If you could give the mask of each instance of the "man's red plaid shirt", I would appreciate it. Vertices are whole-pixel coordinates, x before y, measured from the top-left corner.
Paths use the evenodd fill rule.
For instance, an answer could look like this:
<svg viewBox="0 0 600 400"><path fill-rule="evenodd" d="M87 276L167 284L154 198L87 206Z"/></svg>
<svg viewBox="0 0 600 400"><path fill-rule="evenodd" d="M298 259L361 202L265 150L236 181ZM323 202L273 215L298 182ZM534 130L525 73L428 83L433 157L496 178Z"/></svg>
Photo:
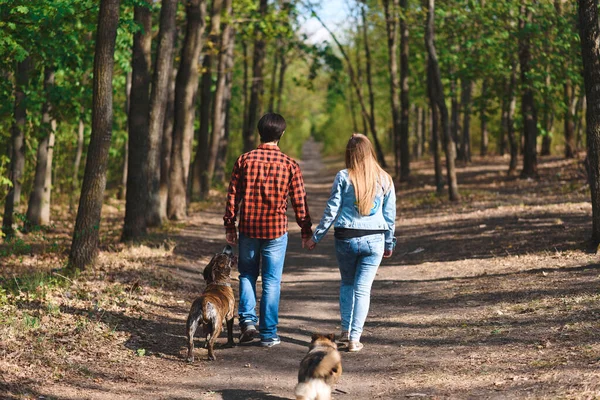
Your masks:
<svg viewBox="0 0 600 400"><path fill-rule="evenodd" d="M234 166L228 191L226 208L224 220L227 233L235 233L236 216L239 209L239 232L251 238L268 239L278 238L287 232L288 221L286 216L288 195L290 197L298 225L301 226L302 238L310 238L312 234L312 226L302 174L298 163L288 156L280 151L279 146L272 144L260 144L257 149L241 155L237 160Z"/></svg>

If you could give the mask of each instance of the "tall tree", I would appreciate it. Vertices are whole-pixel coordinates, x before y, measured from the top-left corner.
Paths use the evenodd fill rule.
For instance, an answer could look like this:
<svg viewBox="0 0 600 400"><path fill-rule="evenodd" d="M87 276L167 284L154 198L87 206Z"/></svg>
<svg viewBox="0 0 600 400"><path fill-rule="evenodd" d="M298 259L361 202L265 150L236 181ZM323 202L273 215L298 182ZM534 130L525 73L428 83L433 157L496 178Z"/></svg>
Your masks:
<svg viewBox="0 0 600 400"><path fill-rule="evenodd" d="M591 240L594 247L600 245L600 115L597 111L600 107L600 33L597 0L578 0L579 10L579 24L583 65L586 99L588 104L586 116L587 130L587 147L588 179L591 191L592 215L592 233Z"/></svg>
<svg viewBox="0 0 600 400"><path fill-rule="evenodd" d="M92 130L78 211L69 258L69 264L71 268L82 269L94 262L97 255L97 250L99 239L99 229L104 191L106 184L106 174L109 151L112 133L113 102L112 91L112 84L115 42L119 20L119 0L101 0L96 39L93 80Z"/></svg>
<svg viewBox="0 0 600 400"><path fill-rule="evenodd" d="M42 136L38 142L37 158L33 189L30 196L27 210L26 229L30 229L35 226L48 225L50 221L50 202L51 198L53 149L55 140L56 122L53 115L53 110L51 98L51 92L55 82L55 69L50 66L45 68L44 73L44 85L46 100L43 106L42 113Z"/></svg>
<svg viewBox="0 0 600 400"><path fill-rule="evenodd" d="M10 175L11 186L5 201L5 206L2 226L2 230L8 239L14 235L14 230L13 226L15 209L19 206L22 186L22 180L25 163L25 133L27 118L26 100L27 98L26 91L29 83L32 66L31 56L27 56L24 60L17 63L16 76L16 86L14 110L14 121L12 127Z"/></svg>
<svg viewBox="0 0 600 400"><path fill-rule="evenodd" d="M461 91L461 99L463 114L463 119L461 149L460 153L462 157L462 161L469 163L472 161L471 154L471 139L470 128L471 106L471 102L473 86L473 80L464 77L461 81L462 88Z"/></svg>
<svg viewBox="0 0 600 400"><path fill-rule="evenodd" d="M456 146L451 134L448 112L445 99L437 55L434 40L434 34L435 24L434 20L435 10L435 0L427 0L428 9L425 36L425 42L428 53L432 77L432 96L436 103L441 114L442 127L446 158L447 176L448 181L449 197L450 201L458 201L460 197L458 190L455 165Z"/></svg>
<svg viewBox="0 0 600 400"><path fill-rule="evenodd" d="M394 141L394 151L396 163L395 168L396 173L400 174L400 159L399 138L401 134L400 99L399 91L400 89L400 82L398 72L398 60L397 56L398 48L398 20L399 0L383 0L384 11L385 15L387 36L388 58L388 67L390 78L390 100L392 116L392 126ZM354 112L352 114L354 119Z"/></svg>
<svg viewBox="0 0 600 400"><path fill-rule="evenodd" d="M176 33L176 22L177 0L161 0L160 26L152 84L152 89L150 101L150 118L149 122L147 163L148 181L148 193L147 216L146 221L148 226L160 226L166 219L166 209L161 207L160 194L161 166L161 153L163 130L168 98L169 87L173 66L173 58Z"/></svg>
<svg viewBox="0 0 600 400"><path fill-rule="evenodd" d="M122 236L122 241L137 240L146 234L146 218L148 187L148 175L147 171L148 153L149 115L149 99L152 33L152 20L151 3L146 0L134 7L134 19L139 26L139 30L134 35L133 41L132 68L132 82L128 120L129 130L129 158L127 185L125 218Z"/></svg>
<svg viewBox="0 0 600 400"><path fill-rule="evenodd" d="M521 8L519 22L519 56L522 90L521 109L523 121L524 151L523 158L523 168L521 172L521 178L535 178L538 176L537 167L537 150L536 150L538 131L537 126L537 113L534 96L533 87L533 83L530 75L531 71L531 42L533 18L533 12L529 6L522 5Z"/></svg>
<svg viewBox="0 0 600 400"><path fill-rule="evenodd" d="M404 181L408 180L410 173L410 160L409 137L409 34L407 18L408 10L408 0L400 0L401 13L400 24L400 85L401 91L400 96L401 110L400 133L400 180Z"/></svg>
<svg viewBox="0 0 600 400"><path fill-rule="evenodd" d="M245 122L243 134L244 152L250 151L255 147L256 141L255 131L262 105L264 88L264 80L263 71L266 52L266 43L265 34L261 28L261 21L263 24L267 14L268 4L268 0L258 0L258 18L254 28L253 73L252 83L250 91L250 96L248 108L248 114Z"/></svg>
<svg viewBox="0 0 600 400"><path fill-rule="evenodd" d="M202 36L205 30L206 0L189 0L186 6L187 24L185 37L176 81L174 110L175 114L169 175L169 188L167 210L168 218L174 220L184 220L187 216L187 186L191 153L191 140L193 136L194 120L194 101L196 93L198 76L198 60L202 46Z"/></svg>
<svg viewBox="0 0 600 400"><path fill-rule="evenodd" d="M372 66L373 62L370 49L368 33L368 22L366 14L366 5L361 6L362 25L366 70L366 78L368 91L369 107L368 120L370 129L374 132L377 132L376 124L375 107L375 103L372 74Z"/></svg>

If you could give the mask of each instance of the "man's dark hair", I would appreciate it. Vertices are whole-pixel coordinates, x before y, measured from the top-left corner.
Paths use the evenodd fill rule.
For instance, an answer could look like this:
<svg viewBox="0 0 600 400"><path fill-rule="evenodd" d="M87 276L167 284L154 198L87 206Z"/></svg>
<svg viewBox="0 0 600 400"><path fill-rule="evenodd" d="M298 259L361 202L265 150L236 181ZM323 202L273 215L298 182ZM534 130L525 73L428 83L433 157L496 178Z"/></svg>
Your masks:
<svg viewBox="0 0 600 400"><path fill-rule="evenodd" d="M285 120L281 115L274 113L267 113L259 120L258 125L258 129L262 144L263 143L277 141L279 141L282 135L286 128L286 124Z"/></svg>

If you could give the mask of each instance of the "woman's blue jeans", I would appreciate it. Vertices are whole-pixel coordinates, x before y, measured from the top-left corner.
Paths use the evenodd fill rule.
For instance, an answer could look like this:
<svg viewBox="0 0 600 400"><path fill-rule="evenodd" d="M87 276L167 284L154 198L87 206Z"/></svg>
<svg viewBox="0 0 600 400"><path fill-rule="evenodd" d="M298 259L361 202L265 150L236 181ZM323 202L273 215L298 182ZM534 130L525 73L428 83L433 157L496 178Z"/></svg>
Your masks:
<svg viewBox="0 0 600 400"><path fill-rule="evenodd" d="M277 336L278 312L280 297L280 287L288 239L287 233L277 239L257 239L248 237L240 232L239 237L239 251L238 260L240 300L238 310L240 327L244 328L248 325L255 325L258 321L261 339L273 338ZM262 294L260 304L260 321L256 315L256 282L260 271L262 282ZM262 269L260 267L262 257Z"/></svg>
<svg viewBox="0 0 600 400"><path fill-rule="evenodd" d="M340 303L341 325L342 331L348 331L350 341L359 341L361 336L370 305L370 295L371 287L382 259L384 251L384 233L371 235L348 239L335 239L336 255L341 276L340 297Z"/></svg>

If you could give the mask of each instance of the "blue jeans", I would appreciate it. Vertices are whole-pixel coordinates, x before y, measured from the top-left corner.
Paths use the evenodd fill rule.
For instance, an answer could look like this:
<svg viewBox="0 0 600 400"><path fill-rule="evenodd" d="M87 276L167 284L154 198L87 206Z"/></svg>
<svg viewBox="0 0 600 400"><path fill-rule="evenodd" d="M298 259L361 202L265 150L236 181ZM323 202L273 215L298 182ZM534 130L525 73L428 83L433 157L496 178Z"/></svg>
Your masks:
<svg viewBox="0 0 600 400"><path fill-rule="evenodd" d="M341 325L342 331L348 331L350 341L359 341L362 333L364 324L369 310L371 287L384 253L384 233L371 235L348 239L335 239L336 256L341 276L340 295L340 303Z"/></svg>
<svg viewBox="0 0 600 400"><path fill-rule="evenodd" d="M238 311L239 315L239 325L243 328L250 324L255 325L259 322L260 339L273 338L277 336L278 312L280 297L280 287L288 239L287 233L277 239L257 239L248 237L240 232L239 237L239 254L238 258L239 282L239 289L240 295ZM260 305L260 322L256 315L256 281L261 271L262 283L262 293ZM259 268L262 259L262 268Z"/></svg>

